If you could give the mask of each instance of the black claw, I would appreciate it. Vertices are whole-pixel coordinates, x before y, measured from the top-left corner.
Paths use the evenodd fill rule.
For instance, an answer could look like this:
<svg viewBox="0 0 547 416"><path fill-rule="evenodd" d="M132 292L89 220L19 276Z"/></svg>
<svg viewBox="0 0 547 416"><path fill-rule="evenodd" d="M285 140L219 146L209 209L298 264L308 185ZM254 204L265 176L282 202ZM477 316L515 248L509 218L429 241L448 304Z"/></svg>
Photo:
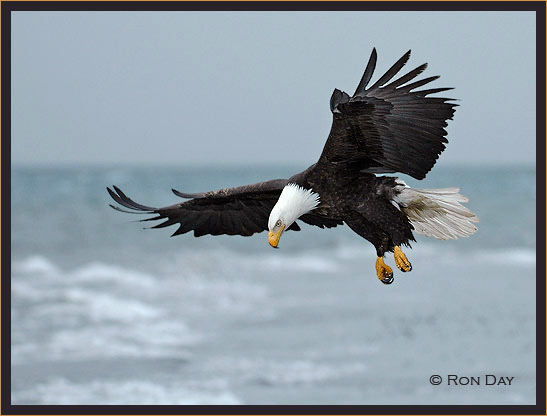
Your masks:
<svg viewBox="0 0 547 416"><path fill-rule="evenodd" d="M412 266L413 265L409 264L409 268L410 269L406 270L402 267L399 267L400 270L405 273L408 272L410 272L412 270Z"/></svg>
<svg viewBox="0 0 547 416"><path fill-rule="evenodd" d="M393 283L394 280L393 273L390 273L390 275L381 280L382 283L388 285L392 283Z"/></svg>

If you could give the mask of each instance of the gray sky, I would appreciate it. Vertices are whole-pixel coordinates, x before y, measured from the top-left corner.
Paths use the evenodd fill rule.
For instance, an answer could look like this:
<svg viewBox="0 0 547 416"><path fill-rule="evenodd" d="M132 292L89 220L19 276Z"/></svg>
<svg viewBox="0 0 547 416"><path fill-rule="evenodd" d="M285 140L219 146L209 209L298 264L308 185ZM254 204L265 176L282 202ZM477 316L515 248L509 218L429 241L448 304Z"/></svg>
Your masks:
<svg viewBox="0 0 547 416"><path fill-rule="evenodd" d="M535 158L535 14L531 12L129 12L15 12L12 16L12 159L14 163L124 163L186 164L203 163L315 163L332 124L328 101L334 87L353 93L374 45L379 55L375 80L409 49L413 51L408 70L428 61L429 66L424 76L442 75L433 85L456 87L449 95L462 100L449 127L449 145L440 160L445 164L460 163L533 162Z"/></svg>

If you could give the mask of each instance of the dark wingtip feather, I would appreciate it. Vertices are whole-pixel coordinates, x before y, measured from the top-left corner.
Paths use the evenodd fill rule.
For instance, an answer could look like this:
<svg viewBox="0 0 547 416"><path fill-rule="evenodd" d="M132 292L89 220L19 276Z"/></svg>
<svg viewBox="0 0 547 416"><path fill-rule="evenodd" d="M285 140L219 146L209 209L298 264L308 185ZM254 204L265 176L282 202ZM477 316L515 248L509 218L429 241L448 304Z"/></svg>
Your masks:
<svg viewBox="0 0 547 416"><path fill-rule="evenodd" d="M114 201L123 206L127 208L134 209L133 207L129 205L116 193L109 188L107 186L107 190L110 195Z"/></svg>
<svg viewBox="0 0 547 416"><path fill-rule="evenodd" d="M385 88L395 88L406 83L407 82L413 79L427 69L428 64L424 63L391 83L385 86Z"/></svg>
<svg viewBox="0 0 547 416"><path fill-rule="evenodd" d="M155 211L155 208L147 206L137 203L125 195L121 189L120 189L114 185L113 187L123 202L122 205L126 206L127 208L131 208L136 210L145 211Z"/></svg>
<svg viewBox="0 0 547 416"><path fill-rule="evenodd" d="M106 187L107 191L112 198L117 201L118 196L108 187Z"/></svg>
<svg viewBox="0 0 547 416"><path fill-rule="evenodd" d="M172 188L172 192L177 196L186 199L197 199L205 197L205 193L184 193Z"/></svg>
<svg viewBox="0 0 547 416"><path fill-rule="evenodd" d="M166 217L160 214L158 216L147 218L139 220L139 222L143 222L154 221L165 218ZM144 213L147 214L152 214L150 213Z"/></svg>
<svg viewBox="0 0 547 416"><path fill-rule="evenodd" d="M191 230L187 229L189 230L185 230L183 225L181 224L177 230L169 237L173 237L179 235L184 234L189 231Z"/></svg>
<svg viewBox="0 0 547 416"><path fill-rule="evenodd" d="M125 210L116 206L109 204L110 207L117 211L125 213L134 214L147 214L147 212L140 212Z"/></svg>
<svg viewBox="0 0 547 416"><path fill-rule="evenodd" d="M373 48L371 55L368 62L364 73L353 95L356 96L364 91L369 82L372 77L376 64L377 59L377 55L376 48Z"/></svg>
<svg viewBox="0 0 547 416"><path fill-rule="evenodd" d="M173 188L172 187L172 192L177 196L182 198L189 199L193 198L192 194L184 193L177 190Z"/></svg>
<svg viewBox="0 0 547 416"><path fill-rule="evenodd" d="M455 88L451 87L443 87L439 88L435 88L423 90L415 91L410 94L422 96L424 97L430 94L433 94L446 91L452 90Z"/></svg>
<svg viewBox="0 0 547 416"><path fill-rule="evenodd" d="M440 76L431 76L405 85L399 88L399 91L404 92L408 92L412 90L420 87L436 80L440 78Z"/></svg>
<svg viewBox="0 0 547 416"><path fill-rule="evenodd" d="M113 184L114 191L107 187L107 190L111 197L119 204L126 208L136 211L155 211L155 208L139 204L135 202L125 195L122 190Z"/></svg>
<svg viewBox="0 0 547 416"><path fill-rule="evenodd" d="M370 87L370 90L381 87L390 80L402 69L409 59L411 54L411 50L409 50L386 71L385 74L381 76L379 80Z"/></svg>

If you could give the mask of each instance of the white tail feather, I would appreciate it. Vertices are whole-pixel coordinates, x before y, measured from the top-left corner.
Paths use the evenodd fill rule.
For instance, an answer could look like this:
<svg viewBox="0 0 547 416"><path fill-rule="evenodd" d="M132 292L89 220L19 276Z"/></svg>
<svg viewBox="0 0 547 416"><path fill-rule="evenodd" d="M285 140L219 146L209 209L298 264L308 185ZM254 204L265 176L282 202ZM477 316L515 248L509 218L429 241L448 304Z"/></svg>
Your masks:
<svg viewBox="0 0 547 416"><path fill-rule="evenodd" d="M408 217L417 233L445 240L461 237L468 237L477 231L477 227L472 223L479 222L478 216L460 203L468 202L468 198L458 193L460 188L426 189L414 189L409 187L402 181L398 181L399 185L395 189L398 193L393 200Z"/></svg>

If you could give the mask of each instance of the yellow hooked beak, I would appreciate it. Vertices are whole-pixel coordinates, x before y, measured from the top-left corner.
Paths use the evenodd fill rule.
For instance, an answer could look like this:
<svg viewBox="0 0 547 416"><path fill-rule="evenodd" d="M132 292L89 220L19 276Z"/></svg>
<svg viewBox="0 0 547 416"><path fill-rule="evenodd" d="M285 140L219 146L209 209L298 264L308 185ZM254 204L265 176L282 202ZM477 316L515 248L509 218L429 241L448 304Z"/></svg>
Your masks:
<svg viewBox="0 0 547 416"><path fill-rule="evenodd" d="M281 236L285 229L285 225L283 225L278 231L274 232L270 231L269 234L269 238L268 236L269 243L272 247L277 248L280 240Z"/></svg>

